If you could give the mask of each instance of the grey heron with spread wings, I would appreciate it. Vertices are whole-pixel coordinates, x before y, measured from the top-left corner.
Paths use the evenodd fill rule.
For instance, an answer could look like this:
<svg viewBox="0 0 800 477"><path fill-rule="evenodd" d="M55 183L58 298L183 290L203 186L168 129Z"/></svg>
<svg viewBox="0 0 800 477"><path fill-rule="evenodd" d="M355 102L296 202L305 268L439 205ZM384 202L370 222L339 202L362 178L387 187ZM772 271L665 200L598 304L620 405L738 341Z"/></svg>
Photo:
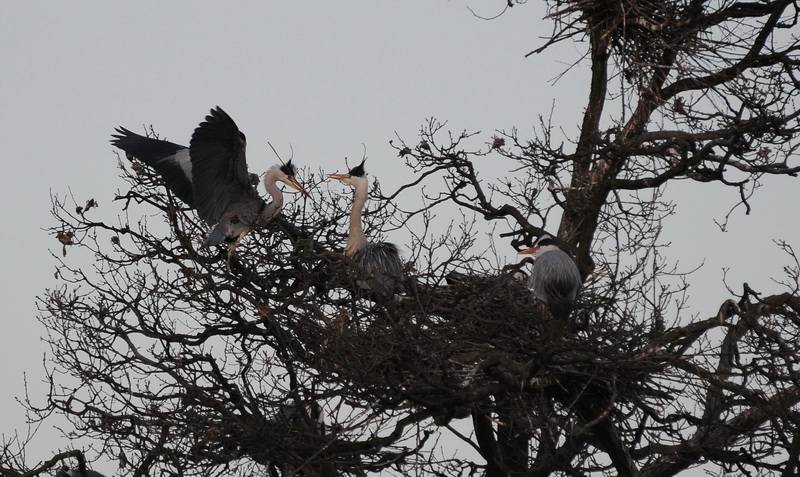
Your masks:
<svg viewBox="0 0 800 477"><path fill-rule="evenodd" d="M338 180L351 186L354 190L354 197L353 204L350 214L349 231L345 254L353 260L360 269L359 271L363 278L359 283L363 288L384 295L403 293L404 268L396 245L386 242L368 242L363 229L362 214L368 195L368 182L364 166L365 159L358 166L354 167L346 174L328 174L329 178Z"/></svg>
<svg viewBox="0 0 800 477"><path fill-rule="evenodd" d="M116 129L118 134L113 135L112 144L156 170L161 176L169 190L190 207L196 209L199 216L213 228L203 243L207 246L216 245L224 240L230 242L229 257L241 239L251 228L260 226L272 219L279 213L283 205L283 194L277 183L282 182L305 195L310 196L296 178L296 171L292 162L274 166L267 171L264 184L272 200L269 204L259 195L251 181L246 162L246 138L229 115L217 106L195 130L188 148L174 143L141 136L121 127Z"/></svg>

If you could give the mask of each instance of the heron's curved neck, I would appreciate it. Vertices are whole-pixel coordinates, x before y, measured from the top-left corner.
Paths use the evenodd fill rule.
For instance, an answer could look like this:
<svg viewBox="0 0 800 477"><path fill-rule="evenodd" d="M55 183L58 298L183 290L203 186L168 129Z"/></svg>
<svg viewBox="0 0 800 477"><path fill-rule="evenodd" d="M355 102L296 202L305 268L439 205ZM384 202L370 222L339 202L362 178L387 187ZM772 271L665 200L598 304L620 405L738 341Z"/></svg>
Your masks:
<svg viewBox="0 0 800 477"><path fill-rule="evenodd" d="M262 214L262 216L269 220L279 213L283 205L283 195L281 190L277 184L277 176L276 169L273 168L268 171L264 181L265 187L272 200L265 208Z"/></svg>
<svg viewBox="0 0 800 477"><path fill-rule="evenodd" d="M354 197L353 206L350 215L349 232L347 244L345 251L346 256L351 257L366 244L366 238L363 230L362 219L362 212L367 199L368 189L368 182L365 180L357 182L354 188Z"/></svg>

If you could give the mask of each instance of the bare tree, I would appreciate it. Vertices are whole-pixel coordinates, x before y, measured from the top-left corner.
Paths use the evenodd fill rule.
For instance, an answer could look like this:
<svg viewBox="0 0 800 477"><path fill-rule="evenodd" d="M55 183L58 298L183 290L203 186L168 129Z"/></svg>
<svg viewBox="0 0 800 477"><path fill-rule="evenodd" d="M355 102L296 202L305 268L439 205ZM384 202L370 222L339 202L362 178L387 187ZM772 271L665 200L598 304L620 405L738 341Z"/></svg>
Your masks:
<svg viewBox="0 0 800 477"><path fill-rule="evenodd" d="M675 180L693 180L699 187L726 186L736 191L734 204L745 207L763 176L797 176L800 166L792 161L798 146L798 5L792 1L549 1L552 36L538 51L565 40L587 45L591 76L579 137L564 139L544 117L529 140L513 129L487 139L473 133L454 134L431 118L413 141L397 137L394 146L418 179L386 194L376 187L364 219L368 236L404 228L414 235L404 296L373 296L358 287L358 269L342 254L350 195L309 175L317 201L290 203L282 217L243 241L228 271L224 250L201 249L202 223L161 188L157 177L138 163L119 163L129 187L112 206L122 214L115 220L100 219L94 201L80 205L54 197L52 231L62 243L57 275L63 284L40 297L41 319L49 330L51 391L46 404L30 409L44 420L53 411L69 417L77 434L101 441L98 454L127 456L122 464L136 475L248 475L567 475L672 476L704 463L712 473L794 476L800 464L800 294L800 266L789 244L781 243L787 255L786 293L768 296L743 283L718 307L693 320L682 308L692 276L676 268L659 236L674 205L664 194L664 185ZM514 274L517 264L500 269L477 257L473 231L486 223L518 250L547 231L572 253L585 280L568 334L553 343L540 338L549 317ZM455 209L474 213L439 234L430 223L435 212ZM492 182L478 176L487 158L508 166L508 176ZM1 465L3 475L21 475L20 465ZM91 270L74 266L82 257L95 260Z"/></svg>

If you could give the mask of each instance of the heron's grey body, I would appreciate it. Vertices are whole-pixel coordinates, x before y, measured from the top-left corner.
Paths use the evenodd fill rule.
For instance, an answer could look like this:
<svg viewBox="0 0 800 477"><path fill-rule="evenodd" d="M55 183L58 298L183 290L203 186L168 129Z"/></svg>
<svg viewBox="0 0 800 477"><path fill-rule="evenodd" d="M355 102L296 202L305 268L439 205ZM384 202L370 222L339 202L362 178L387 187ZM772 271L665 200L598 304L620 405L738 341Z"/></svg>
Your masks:
<svg viewBox="0 0 800 477"><path fill-rule="evenodd" d="M272 202L268 205L258 193L250 180L246 162L246 139L230 116L217 106L194 131L190 144L190 154L192 165L195 203L199 216L214 227L206 240L206 245L215 245L223 240L237 241L253 227L272 219L280 210L283 205L283 196L276 183L280 174L280 168L274 167L268 172L264 182L268 192L272 198Z"/></svg>
<svg viewBox="0 0 800 477"><path fill-rule="evenodd" d="M354 198L350 216L348 239L344 254L351 258L358 265L360 274L363 278L359 280L359 285L363 288L385 295L390 295L403 293L404 267L397 248L394 244L383 242L368 242L363 230L362 217L362 212L368 196L368 183L362 161L360 165L351 169L348 174L332 174L328 176L337 179L350 185L354 188Z"/></svg>
<svg viewBox="0 0 800 477"><path fill-rule="evenodd" d="M143 137L124 128L117 128L118 135L113 135L113 144L152 167L163 177L167 187L189 206L195 208L202 219L213 227L205 241L205 245L216 245L224 240L236 243L253 227L261 225L275 217L283 206L283 194L276 182L282 182L307 195L295 178L295 169L290 161L283 165L271 167L263 181L272 201L267 204L259 194L251 181L246 162L246 138L229 115L217 106L195 130L188 148L174 143Z"/></svg>
<svg viewBox="0 0 800 477"><path fill-rule="evenodd" d="M305 406L301 406L292 399L287 403L279 407L275 415L269 422L276 425L289 428L291 430L299 430L308 431L312 430L318 432L323 430L324 422L324 414L322 408L318 403L314 402Z"/></svg>
<svg viewBox="0 0 800 477"><path fill-rule="evenodd" d="M396 245L386 242L367 242L363 247L356 251L352 258L362 270L366 279L360 282L363 288L380 292L387 295L403 293L404 289L402 278L404 274L403 266Z"/></svg>
<svg viewBox="0 0 800 477"><path fill-rule="evenodd" d="M568 319L573 309L578 290L582 284L580 273L573 259L559 248L550 236L544 235L538 239L534 247L520 253L534 253L537 257L530 275L529 282L534 296L545 304L553 318L559 320L564 320Z"/></svg>

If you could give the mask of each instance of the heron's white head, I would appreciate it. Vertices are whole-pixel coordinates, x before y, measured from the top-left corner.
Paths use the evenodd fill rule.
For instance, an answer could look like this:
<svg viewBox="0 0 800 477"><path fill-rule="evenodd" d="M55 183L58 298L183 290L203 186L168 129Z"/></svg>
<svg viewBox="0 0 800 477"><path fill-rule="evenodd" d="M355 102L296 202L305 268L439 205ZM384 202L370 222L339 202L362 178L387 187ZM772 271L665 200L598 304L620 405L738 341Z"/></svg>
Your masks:
<svg viewBox="0 0 800 477"><path fill-rule="evenodd" d="M295 167L290 160L288 162L279 166L276 165L269 169L264 180L265 187L269 188L270 183L283 182L293 189L297 190L305 196L310 198L310 195L299 182L296 178L296 171Z"/></svg>
<svg viewBox="0 0 800 477"><path fill-rule="evenodd" d="M359 165L354 167L346 174L341 174L337 173L333 174L328 174L328 178L338 180L353 187L356 187L360 185L366 185L367 183L366 173L364 168L365 158Z"/></svg>
<svg viewBox="0 0 800 477"><path fill-rule="evenodd" d="M542 253L549 251L556 250L560 250L555 240L549 235L545 234L538 238L532 247L528 249L518 252L518 254L532 254L538 258Z"/></svg>

